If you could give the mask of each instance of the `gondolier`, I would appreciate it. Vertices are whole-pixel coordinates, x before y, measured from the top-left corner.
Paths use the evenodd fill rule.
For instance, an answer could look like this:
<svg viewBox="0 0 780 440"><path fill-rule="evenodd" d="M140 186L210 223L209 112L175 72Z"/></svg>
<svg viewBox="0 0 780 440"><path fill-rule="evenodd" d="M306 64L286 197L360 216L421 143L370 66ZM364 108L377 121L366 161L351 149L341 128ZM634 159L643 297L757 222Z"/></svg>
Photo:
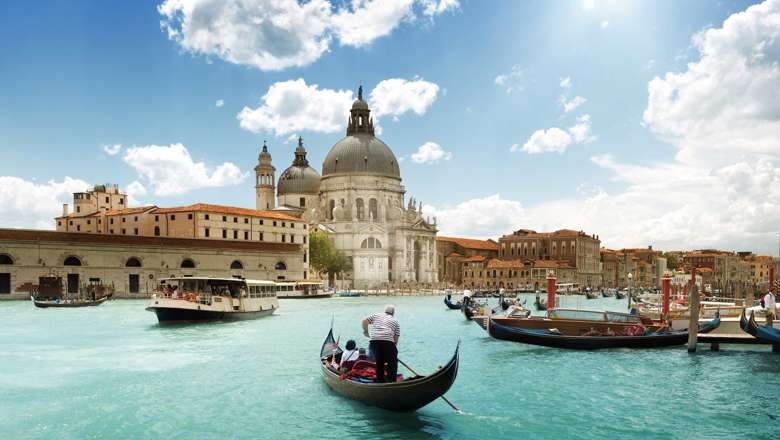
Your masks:
<svg viewBox="0 0 780 440"><path fill-rule="evenodd" d="M394 315L395 309L393 305L386 305L383 313L374 314L369 316L362 321L362 326L365 336L370 338L369 348L376 361L376 383L396 382L397 366L398 362L397 355L397 345L400 335L400 327ZM371 330L369 335L369 325L371 325ZM385 372L385 363L387 363L387 369Z"/></svg>

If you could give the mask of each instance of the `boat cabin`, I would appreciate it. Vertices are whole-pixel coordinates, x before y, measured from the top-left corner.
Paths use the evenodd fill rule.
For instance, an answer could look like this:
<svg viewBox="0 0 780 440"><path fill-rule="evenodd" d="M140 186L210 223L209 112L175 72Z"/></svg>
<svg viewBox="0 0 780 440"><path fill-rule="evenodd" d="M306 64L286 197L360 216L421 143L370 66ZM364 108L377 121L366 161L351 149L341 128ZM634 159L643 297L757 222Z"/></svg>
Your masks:
<svg viewBox="0 0 780 440"><path fill-rule="evenodd" d="M576 310L578 309L555 309L547 311L547 319L553 319L587 321L608 322L626 324L643 324L642 320L640 316L623 313L606 311Z"/></svg>
<svg viewBox="0 0 780 440"><path fill-rule="evenodd" d="M214 296L236 298L257 298L276 297L283 286L279 283L262 280L251 280L240 278L183 277L173 277L160 280L160 291L164 297L196 297L206 300L210 297Z"/></svg>

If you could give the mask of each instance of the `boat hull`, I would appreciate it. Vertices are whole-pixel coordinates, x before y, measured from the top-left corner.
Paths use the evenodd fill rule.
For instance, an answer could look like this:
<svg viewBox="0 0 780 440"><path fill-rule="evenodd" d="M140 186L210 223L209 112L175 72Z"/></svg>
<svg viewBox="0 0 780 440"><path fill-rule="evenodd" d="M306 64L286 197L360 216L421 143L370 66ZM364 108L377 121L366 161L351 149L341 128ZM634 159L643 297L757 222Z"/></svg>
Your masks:
<svg viewBox="0 0 780 440"><path fill-rule="evenodd" d="M104 297L94 301L73 302L69 303L63 302L59 303L53 302L33 300L34 305L39 308L68 308L91 307L98 306L102 304L108 300L108 297Z"/></svg>
<svg viewBox="0 0 780 440"><path fill-rule="evenodd" d="M445 297L444 300L445 305L449 308L447 309L456 310L461 310L463 305L462 303L452 303L449 299Z"/></svg>
<svg viewBox="0 0 780 440"><path fill-rule="evenodd" d="M316 299L331 298L333 294L329 292L327 293L310 294L284 295L278 295L277 298L280 299Z"/></svg>
<svg viewBox="0 0 780 440"><path fill-rule="evenodd" d="M201 310L182 308L162 307L150 306L145 309L156 314L159 324L191 323L222 321L235 321L256 319L268 316L275 312L276 308L254 311L225 311Z"/></svg>

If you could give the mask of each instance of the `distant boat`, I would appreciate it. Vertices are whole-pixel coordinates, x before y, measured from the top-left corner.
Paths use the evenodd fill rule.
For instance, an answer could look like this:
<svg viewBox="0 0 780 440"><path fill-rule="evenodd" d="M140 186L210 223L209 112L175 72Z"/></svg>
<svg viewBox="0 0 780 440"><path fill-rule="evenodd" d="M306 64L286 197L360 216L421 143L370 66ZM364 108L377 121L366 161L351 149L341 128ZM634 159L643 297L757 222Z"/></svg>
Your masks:
<svg viewBox="0 0 780 440"><path fill-rule="evenodd" d="M583 335L567 334L557 329L530 329L507 326L497 323L493 318L488 317L488 333L494 338L508 341L557 348L588 350L610 348L654 348L680 345L684 345L688 339L688 330L669 330L657 332L647 332L642 328L637 328L643 334L637 334L630 332L626 334L587 334ZM717 328L721 319L717 317L713 320L699 326L698 333L708 333Z"/></svg>
<svg viewBox="0 0 780 440"><path fill-rule="evenodd" d="M601 291L602 296L605 297L611 297L615 294L609 289L605 289Z"/></svg>
<svg viewBox="0 0 780 440"><path fill-rule="evenodd" d="M72 308L98 306L104 303L113 295L114 291L113 286L108 286L98 282L93 282L89 285L79 290L82 292L86 291L85 297L78 294L69 297L64 291L61 277L53 276L39 277L38 288L30 298L34 305L39 308Z"/></svg>
<svg viewBox="0 0 780 440"><path fill-rule="evenodd" d="M341 297L359 297L362 295L358 292L348 291L340 291L342 292L338 292L338 296Z"/></svg>
<svg viewBox="0 0 780 440"><path fill-rule="evenodd" d="M618 290L616 291L615 292L615 297L618 299L625 299L628 293Z"/></svg>
<svg viewBox="0 0 780 440"><path fill-rule="evenodd" d="M276 282L279 287L277 298L282 299L308 299L331 298L332 294L331 292L322 290L322 283L314 281L300 281L296 282Z"/></svg>
<svg viewBox="0 0 780 440"><path fill-rule="evenodd" d="M366 382L350 379L332 366L334 361L339 359L342 352L334 338L331 329L322 346L320 356L321 375L327 386L337 393L347 398L391 411L400 412L408 412L415 411L427 405L445 394L452 386L457 376L459 361L459 342L456 347L455 352L450 361L428 376L415 376L401 381L390 383L380 383ZM368 360L358 360L353 367L353 369L359 365L373 367L375 363Z"/></svg>
<svg viewBox="0 0 780 440"><path fill-rule="evenodd" d="M39 308L73 308L82 307L99 306L108 300L108 297L103 297L96 300L76 299L39 300L31 296L31 299L35 306Z"/></svg>
<svg viewBox="0 0 780 440"><path fill-rule="evenodd" d="M587 291L586 294L586 298L589 299L595 299L599 297L599 293L595 291Z"/></svg>
<svg viewBox="0 0 780 440"><path fill-rule="evenodd" d="M457 302L453 303L451 300L451 297L452 296L448 295L444 297L444 302L449 309L454 310L461 310L463 306L463 302Z"/></svg>

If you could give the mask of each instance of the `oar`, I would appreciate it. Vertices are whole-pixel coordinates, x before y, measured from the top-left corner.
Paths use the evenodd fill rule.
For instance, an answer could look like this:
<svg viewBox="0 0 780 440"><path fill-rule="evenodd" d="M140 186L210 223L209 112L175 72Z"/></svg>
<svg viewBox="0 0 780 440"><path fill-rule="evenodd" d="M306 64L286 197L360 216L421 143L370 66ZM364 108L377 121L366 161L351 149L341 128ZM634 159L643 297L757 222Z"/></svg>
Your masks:
<svg viewBox="0 0 780 440"><path fill-rule="evenodd" d="M451 407L457 412L462 414L462 411L449 400L446 396L442 395L440 397ZM406 363L399 359L398 358L398 362L408 369L412 373L417 376L421 375L418 373L407 364Z"/></svg>

